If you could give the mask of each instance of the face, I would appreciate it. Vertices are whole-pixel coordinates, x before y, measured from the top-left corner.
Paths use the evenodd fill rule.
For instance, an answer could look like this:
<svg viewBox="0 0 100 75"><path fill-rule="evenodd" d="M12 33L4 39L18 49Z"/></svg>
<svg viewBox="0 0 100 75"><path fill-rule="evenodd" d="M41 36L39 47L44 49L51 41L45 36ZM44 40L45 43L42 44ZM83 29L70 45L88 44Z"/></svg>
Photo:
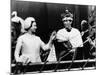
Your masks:
<svg viewBox="0 0 100 75"><path fill-rule="evenodd" d="M35 21L36 20L32 21L32 27L30 28L32 32L36 32L37 26Z"/></svg>
<svg viewBox="0 0 100 75"><path fill-rule="evenodd" d="M66 28L70 28L73 20L71 17L66 17L62 19L63 23L65 27Z"/></svg>

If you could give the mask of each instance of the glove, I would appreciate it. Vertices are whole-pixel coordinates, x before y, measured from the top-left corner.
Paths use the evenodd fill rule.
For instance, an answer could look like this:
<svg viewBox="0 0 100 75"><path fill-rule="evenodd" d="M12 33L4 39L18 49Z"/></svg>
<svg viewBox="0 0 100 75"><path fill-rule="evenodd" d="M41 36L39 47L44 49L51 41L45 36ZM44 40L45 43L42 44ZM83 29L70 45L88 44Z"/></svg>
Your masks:
<svg viewBox="0 0 100 75"><path fill-rule="evenodd" d="M23 55L19 57L18 61L24 63L22 64L26 64L30 62L30 61L29 57Z"/></svg>

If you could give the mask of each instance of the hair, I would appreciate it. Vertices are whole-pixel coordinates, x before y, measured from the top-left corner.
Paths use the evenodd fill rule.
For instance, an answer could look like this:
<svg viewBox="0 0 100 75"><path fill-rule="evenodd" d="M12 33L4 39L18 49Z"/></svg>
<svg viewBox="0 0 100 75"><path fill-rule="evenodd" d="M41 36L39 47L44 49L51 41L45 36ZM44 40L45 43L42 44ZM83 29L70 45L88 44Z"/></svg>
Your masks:
<svg viewBox="0 0 100 75"><path fill-rule="evenodd" d="M81 27L82 25L82 31L84 31L88 29L89 27L88 22L86 20L82 20Z"/></svg>
<svg viewBox="0 0 100 75"><path fill-rule="evenodd" d="M73 18L73 14L71 14L67 9L66 12L61 14L61 18L69 17Z"/></svg>

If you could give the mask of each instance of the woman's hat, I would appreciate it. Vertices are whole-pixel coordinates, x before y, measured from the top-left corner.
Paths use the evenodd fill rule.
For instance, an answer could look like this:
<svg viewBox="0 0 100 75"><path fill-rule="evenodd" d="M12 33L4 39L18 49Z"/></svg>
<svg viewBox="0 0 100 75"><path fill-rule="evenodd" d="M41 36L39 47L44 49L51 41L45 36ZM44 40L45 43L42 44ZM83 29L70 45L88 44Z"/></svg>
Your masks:
<svg viewBox="0 0 100 75"><path fill-rule="evenodd" d="M31 25L32 21L34 21L36 20L32 17L27 17L25 20L25 22L24 29L28 29Z"/></svg>

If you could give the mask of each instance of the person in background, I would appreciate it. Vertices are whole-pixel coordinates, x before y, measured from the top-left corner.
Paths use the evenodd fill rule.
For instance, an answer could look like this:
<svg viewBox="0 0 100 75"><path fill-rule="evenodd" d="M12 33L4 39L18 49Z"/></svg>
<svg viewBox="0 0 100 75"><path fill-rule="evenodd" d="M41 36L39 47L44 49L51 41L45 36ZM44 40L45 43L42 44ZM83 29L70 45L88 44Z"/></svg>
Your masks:
<svg viewBox="0 0 100 75"><path fill-rule="evenodd" d="M11 14L11 43L12 49L11 47L12 50L12 54L11 52L12 56L12 63L16 62L15 61L14 58L14 54L16 43L18 37L24 33L24 27L23 29L24 25L24 18L23 20L20 16L19 18L17 11L13 11Z"/></svg>
<svg viewBox="0 0 100 75"><path fill-rule="evenodd" d="M90 46L89 39L86 38L89 38L89 32L90 28L89 30L89 25L87 21L86 20L82 20L81 23L81 28L82 32L81 33L84 44L83 49L82 47L82 51L83 59L87 59L90 58Z"/></svg>
<svg viewBox="0 0 100 75"><path fill-rule="evenodd" d="M86 20L82 20L81 22L82 32L81 33L84 44L83 49L83 59L90 59L92 56L92 51L96 50L95 49L95 26L93 26L89 25L87 21ZM93 54L95 54L94 52Z"/></svg>
<svg viewBox="0 0 100 75"><path fill-rule="evenodd" d="M18 23L22 24L21 25L21 31L20 29L21 33L24 33L25 32L24 27L24 19L23 19L17 15L17 11L13 11L11 15L12 15L11 22Z"/></svg>

